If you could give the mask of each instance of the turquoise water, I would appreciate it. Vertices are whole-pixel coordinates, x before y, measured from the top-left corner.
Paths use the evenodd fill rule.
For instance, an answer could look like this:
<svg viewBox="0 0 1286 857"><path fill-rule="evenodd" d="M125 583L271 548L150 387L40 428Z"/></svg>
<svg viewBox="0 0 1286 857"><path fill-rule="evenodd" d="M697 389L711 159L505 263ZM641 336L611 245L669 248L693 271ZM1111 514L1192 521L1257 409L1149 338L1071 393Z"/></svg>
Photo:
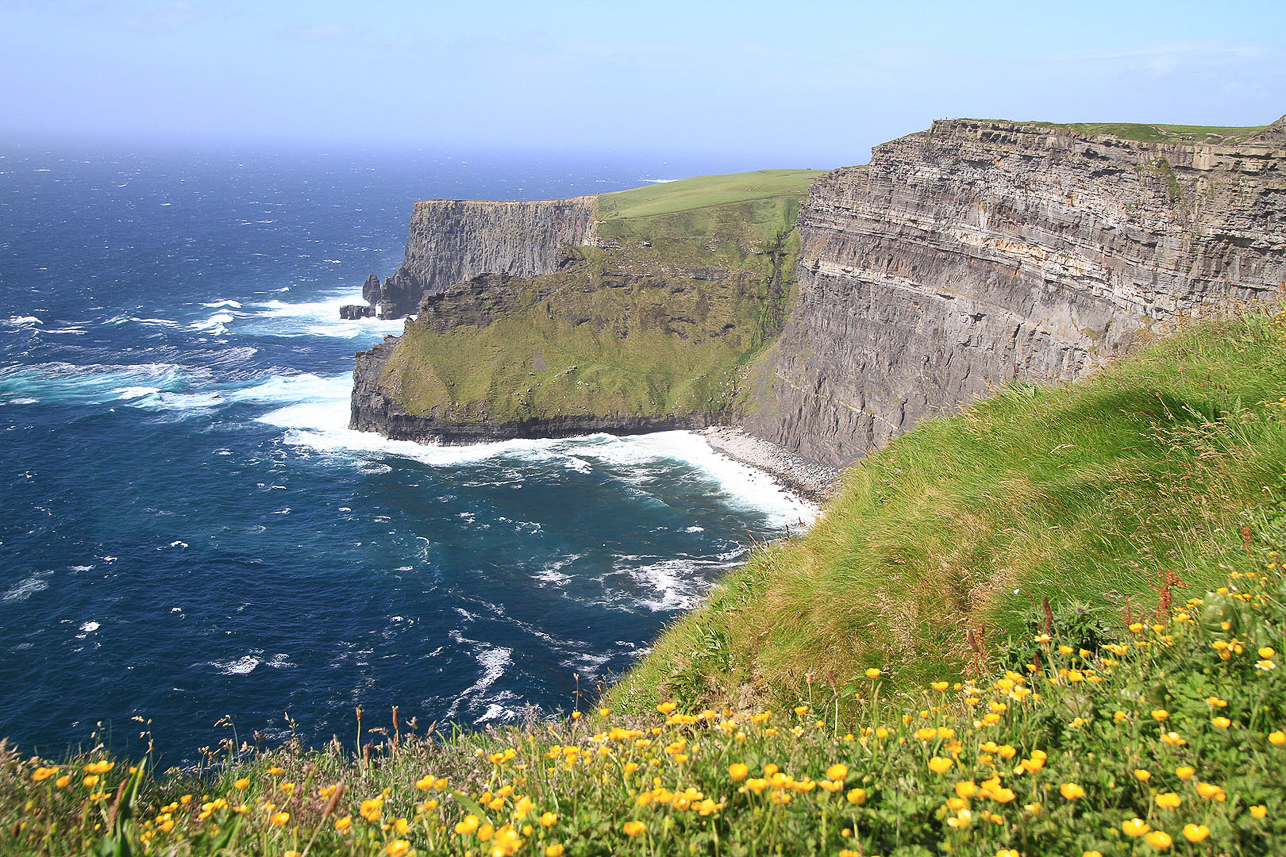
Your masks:
<svg viewBox="0 0 1286 857"><path fill-rule="evenodd" d="M690 433L512 442L446 449L394 442L346 430L353 353L402 328L400 322L338 320L337 307L357 299L367 272L388 276L400 262L411 205L418 198L544 198L632 187L674 165L493 157L469 162L445 157L83 154L0 148L0 576L0 733L48 755L89 739L99 723L121 749L137 749L143 719L167 763L181 763L229 732L215 723L228 716L242 737L285 738L290 717L307 743L352 738L355 705L364 705L370 727L398 704L403 718L478 726L509 720L533 706L547 713L572 707L576 694L627 670L667 621L743 555L750 538L772 537L814 513L755 474L728 462ZM693 164L684 173L718 171L718 165Z"/></svg>

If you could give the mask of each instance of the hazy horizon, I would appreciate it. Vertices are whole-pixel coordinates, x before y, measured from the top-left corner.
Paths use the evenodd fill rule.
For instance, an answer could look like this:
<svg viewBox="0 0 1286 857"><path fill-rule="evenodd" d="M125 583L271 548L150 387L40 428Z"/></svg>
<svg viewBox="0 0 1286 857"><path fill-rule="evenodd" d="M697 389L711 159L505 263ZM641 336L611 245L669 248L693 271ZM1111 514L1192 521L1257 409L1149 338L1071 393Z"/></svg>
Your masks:
<svg viewBox="0 0 1286 857"><path fill-rule="evenodd" d="M926 127L935 119L969 115L1024 120L1260 125L1286 114L1286 8L1271 2L1227 3L1217 15L1197 3L1082 4L1040 10L1030 4L914 2L892 9L869 3L813 2L789 13L769 3L540 4L484 0L470 4L300 2L71 0L0 0L0 66L8 83L0 95L0 143L205 150L471 154L528 152L694 165L718 171L790 166L824 168L866 162L871 146Z"/></svg>

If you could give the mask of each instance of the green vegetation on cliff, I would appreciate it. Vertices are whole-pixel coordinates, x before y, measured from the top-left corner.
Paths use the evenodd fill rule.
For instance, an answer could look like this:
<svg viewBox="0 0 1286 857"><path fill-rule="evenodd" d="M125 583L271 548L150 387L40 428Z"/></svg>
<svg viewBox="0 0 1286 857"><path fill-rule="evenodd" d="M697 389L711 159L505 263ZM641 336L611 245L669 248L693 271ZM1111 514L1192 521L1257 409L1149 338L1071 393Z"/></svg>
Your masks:
<svg viewBox="0 0 1286 857"><path fill-rule="evenodd" d="M1046 127L1062 129L1074 134L1095 135L1105 134L1140 142L1157 143L1226 145L1239 143L1264 130L1267 126L1210 126L1130 123L1066 123L1034 122L1030 124Z"/></svg>
<svg viewBox="0 0 1286 857"><path fill-rule="evenodd" d="M741 371L781 329L799 247L793 221L816 171L777 170L682 180L602 196L597 206L599 246L568 248L568 262L558 272L528 279L481 277L426 300L418 319L410 324L385 368L383 381L408 413L462 422L511 422L584 416L661 418L692 415L711 420L738 407Z"/></svg>
<svg viewBox="0 0 1286 857"><path fill-rule="evenodd" d="M1095 854L1274 855L1286 852L1286 580L1280 563L1286 547L1286 321L1285 310L1195 325L1084 383L1051 389L1014 386L955 417L926 424L851 471L845 492L807 536L764 548L699 611L682 621L597 711L472 734L413 736L400 721L357 712L357 755L336 742L324 749L247 747L231 737L196 769L157 772L147 759L115 759L101 746L58 759L26 757L0 744L0 854L267 855L654 857L661 854L1024 857L1082 857ZM958 638L968 629L979 651L962 652Z"/></svg>

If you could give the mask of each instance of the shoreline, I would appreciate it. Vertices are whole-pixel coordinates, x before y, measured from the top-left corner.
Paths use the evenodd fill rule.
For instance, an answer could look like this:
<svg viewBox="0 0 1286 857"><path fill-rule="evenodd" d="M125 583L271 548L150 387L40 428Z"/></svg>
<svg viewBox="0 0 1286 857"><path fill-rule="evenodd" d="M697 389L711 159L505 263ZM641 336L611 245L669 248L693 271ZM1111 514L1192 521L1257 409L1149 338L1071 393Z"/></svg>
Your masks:
<svg viewBox="0 0 1286 857"><path fill-rule="evenodd" d="M737 427L715 426L699 430L697 434L704 438L714 451L742 464L763 472L788 491L810 502L822 505L835 493L843 470L816 462L801 455L789 451L773 443L754 436Z"/></svg>

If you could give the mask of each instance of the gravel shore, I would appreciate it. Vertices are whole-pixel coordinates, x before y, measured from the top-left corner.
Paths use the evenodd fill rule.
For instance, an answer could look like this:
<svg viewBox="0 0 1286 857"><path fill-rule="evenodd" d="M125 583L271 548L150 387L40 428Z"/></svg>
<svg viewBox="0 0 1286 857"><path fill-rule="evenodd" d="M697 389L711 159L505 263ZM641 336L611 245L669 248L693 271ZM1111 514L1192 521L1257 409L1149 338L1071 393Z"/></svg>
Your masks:
<svg viewBox="0 0 1286 857"><path fill-rule="evenodd" d="M788 451L770 442L753 436L736 427L711 427L700 431L714 450L734 460L765 472L790 491L812 502L823 503L831 496L837 486L842 470L815 462L803 456Z"/></svg>

